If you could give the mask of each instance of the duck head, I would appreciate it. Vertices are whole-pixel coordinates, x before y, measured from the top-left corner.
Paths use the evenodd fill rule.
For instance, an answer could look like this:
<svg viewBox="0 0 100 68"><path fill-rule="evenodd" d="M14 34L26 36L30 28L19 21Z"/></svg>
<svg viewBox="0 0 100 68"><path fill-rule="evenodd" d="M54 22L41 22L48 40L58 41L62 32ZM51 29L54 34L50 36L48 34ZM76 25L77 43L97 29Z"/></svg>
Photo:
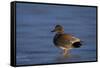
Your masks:
<svg viewBox="0 0 100 68"><path fill-rule="evenodd" d="M64 33L64 30L62 26L60 25L56 25L54 29L55 30L50 31L53 32L60 33Z"/></svg>

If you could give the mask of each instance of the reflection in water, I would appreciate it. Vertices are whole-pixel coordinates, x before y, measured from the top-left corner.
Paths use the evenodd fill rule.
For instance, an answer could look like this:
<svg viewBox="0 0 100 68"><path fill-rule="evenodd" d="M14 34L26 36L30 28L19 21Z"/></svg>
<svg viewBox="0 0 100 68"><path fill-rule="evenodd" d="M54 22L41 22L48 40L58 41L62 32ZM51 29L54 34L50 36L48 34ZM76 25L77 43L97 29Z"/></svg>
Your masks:
<svg viewBox="0 0 100 68"><path fill-rule="evenodd" d="M57 63L62 62L71 62L69 61L73 62L75 58L76 60L78 58L79 60L80 56L79 55L75 55L69 54L65 56L61 55L57 56L54 61L59 62Z"/></svg>

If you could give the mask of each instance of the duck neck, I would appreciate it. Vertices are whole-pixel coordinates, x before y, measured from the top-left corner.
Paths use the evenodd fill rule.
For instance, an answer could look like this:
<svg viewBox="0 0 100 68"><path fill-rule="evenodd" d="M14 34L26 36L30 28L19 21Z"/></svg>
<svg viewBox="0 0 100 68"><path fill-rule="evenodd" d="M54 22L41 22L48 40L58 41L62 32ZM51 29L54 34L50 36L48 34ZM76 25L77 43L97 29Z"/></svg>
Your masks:
<svg viewBox="0 0 100 68"><path fill-rule="evenodd" d="M57 34L64 34L64 31L59 31L61 32L57 32Z"/></svg>

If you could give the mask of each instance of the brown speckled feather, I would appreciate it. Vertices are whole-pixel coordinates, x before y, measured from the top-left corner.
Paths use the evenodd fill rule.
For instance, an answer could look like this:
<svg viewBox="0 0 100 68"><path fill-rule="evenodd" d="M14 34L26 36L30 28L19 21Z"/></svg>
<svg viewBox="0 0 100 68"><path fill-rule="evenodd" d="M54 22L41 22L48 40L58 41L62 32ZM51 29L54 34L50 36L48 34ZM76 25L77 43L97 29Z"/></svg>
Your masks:
<svg viewBox="0 0 100 68"><path fill-rule="evenodd" d="M73 36L74 35L64 33L64 30L62 26L60 25L56 25L54 30L51 32L55 32L56 34L54 37L53 41L55 45L56 46L64 50L68 50L73 48L77 48L81 46L80 39Z"/></svg>
<svg viewBox="0 0 100 68"><path fill-rule="evenodd" d="M71 47L71 43L70 40L72 40L72 35L66 34L56 34L54 38L54 44L59 47L59 46L63 47L67 48L66 47L68 48L69 47Z"/></svg>

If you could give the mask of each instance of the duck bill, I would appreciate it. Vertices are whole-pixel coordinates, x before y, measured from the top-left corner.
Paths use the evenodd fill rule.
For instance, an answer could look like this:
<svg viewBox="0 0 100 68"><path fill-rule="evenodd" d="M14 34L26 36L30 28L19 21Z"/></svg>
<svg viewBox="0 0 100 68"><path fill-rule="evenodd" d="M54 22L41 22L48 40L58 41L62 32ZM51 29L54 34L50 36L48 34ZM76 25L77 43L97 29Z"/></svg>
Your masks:
<svg viewBox="0 0 100 68"><path fill-rule="evenodd" d="M53 32L55 32L55 30L50 31Z"/></svg>

